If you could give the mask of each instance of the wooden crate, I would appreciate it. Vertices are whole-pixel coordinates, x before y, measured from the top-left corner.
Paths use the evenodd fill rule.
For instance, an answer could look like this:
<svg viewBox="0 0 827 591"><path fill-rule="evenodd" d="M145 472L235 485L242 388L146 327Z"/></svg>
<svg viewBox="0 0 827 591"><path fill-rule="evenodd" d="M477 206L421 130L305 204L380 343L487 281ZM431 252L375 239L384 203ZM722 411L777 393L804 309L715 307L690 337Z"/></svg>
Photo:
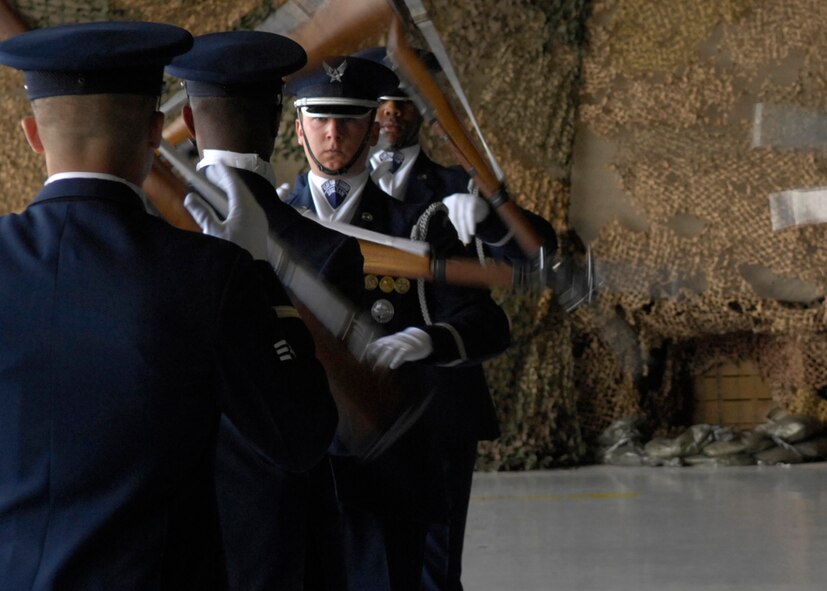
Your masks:
<svg viewBox="0 0 827 591"><path fill-rule="evenodd" d="M749 429L765 422L767 413L773 405L768 385L762 379L754 362L745 361L736 363L728 362L719 365L702 375L695 377L693 387L694 397L693 424L703 423L728 426L740 429Z"/></svg>

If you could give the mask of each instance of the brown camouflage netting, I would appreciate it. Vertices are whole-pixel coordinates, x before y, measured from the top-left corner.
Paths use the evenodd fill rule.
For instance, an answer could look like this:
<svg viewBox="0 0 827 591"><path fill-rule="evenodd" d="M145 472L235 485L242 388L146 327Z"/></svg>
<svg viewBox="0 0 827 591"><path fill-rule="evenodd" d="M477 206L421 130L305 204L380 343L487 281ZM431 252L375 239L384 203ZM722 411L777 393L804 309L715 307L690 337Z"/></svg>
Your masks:
<svg viewBox="0 0 827 591"><path fill-rule="evenodd" d="M753 106L761 102L826 109L825 41L817 23L827 15L827 6L814 0L779 3L744 1L658 2L611 0L595 3L586 63L579 123L594 139L612 147L603 162L634 215L592 230L595 253L610 262L604 308L612 307L637 337L640 350L648 353L640 369L646 376L652 373L653 350L662 349L682 370L659 383L659 397L682 393L668 382L698 374L723 359L755 358L778 403L825 418L827 407L814 393L826 385L823 325L825 311L822 299L827 259L823 226L813 226L772 232L767 197L772 191L827 185L822 153L815 149L785 150L750 146ZM662 405L661 416L644 407L658 428L666 428L682 414L662 411L681 408L682 399L673 396L672 405ZM799 302L778 302L797 290L811 296ZM651 400L652 392L639 381L636 392L642 401ZM682 232L678 217L695 221L695 232ZM586 437L607 424L583 424Z"/></svg>
<svg viewBox="0 0 827 591"><path fill-rule="evenodd" d="M431 0L426 2L516 202L547 217L563 236L572 227L589 243L604 269L606 285L598 305L567 317L541 294L496 294L513 319L514 348L486 366L503 425L503 438L481 446L480 468L517 469L576 464L588 460L588 445L614 418L644 414L661 432L687 422L691 378L725 359L755 359L779 404L827 419L827 404L815 394L827 385L823 300L827 258L823 225L772 232L766 196L773 191L827 184L827 155L815 149L785 150L750 147L753 106L760 101L827 110L827 38L822 33L827 7L821 0L766 2L751 0ZM88 2L17 0L20 11L33 26L97 18L135 18L172 22L198 33L254 26L284 0L120 0ZM44 177L42 161L27 148L16 123L27 110L18 74L2 69L2 130L7 138L0 163L0 212L23 208ZM289 116L277 156L295 157ZM431 137L424 140L437 159L450 164L450 154Z"/></svg>

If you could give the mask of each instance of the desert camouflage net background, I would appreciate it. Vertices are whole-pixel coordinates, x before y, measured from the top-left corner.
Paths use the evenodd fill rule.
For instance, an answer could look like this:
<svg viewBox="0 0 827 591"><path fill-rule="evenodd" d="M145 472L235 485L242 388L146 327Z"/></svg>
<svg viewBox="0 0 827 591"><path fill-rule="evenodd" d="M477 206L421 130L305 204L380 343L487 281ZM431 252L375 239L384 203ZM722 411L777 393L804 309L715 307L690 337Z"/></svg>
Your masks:
<svg viewBox="0 0 827 591"><path fill-rule="evenodd" d="M827 418L827 405L814 394L826 385L823 293L827 252L823 225L772 231L767 196L774 191L827 185L824 152L814 148L788 149L750 145L755 103L804 107L827 114L825 39L818 24L827 14L825 4L808 0L783 3L760 1L635 2L622 0L594 3L581 97L578 140L587 146L576 155L591 153L595 161L582 167L575 157L573 211L577 208L578 175L602 171L621 215L589 230L596 255L607 263L607 288L601 308L624 321L624 332L635 337L639 355L637 387L629 390L662 428L685 417L687 379L723 359L755 359L777 402L794 411ZM587 434L603 426L609 406L581 415ZM594 368L614 388L618 382L607 367ZM583 199L593 205L607 203L590 193Z"/></svg>
<svg viewBox="0 0 827 591"><path fill-rule="evenodd" d="M819 0L656 0L426 0L489 143L503 168L514 200L551 220L568 249L570 229L591 245L606 282L597 306L566 316L546 294L495 294L513 319L514 347L486 367L502 420L503 437L481 446L480 468L515 470L587 462L592 441L614 418L644 414L660 432L688 423L691 378L723 360L755 359L779 404L827 420L827 405L815 393L827 386L827 339L824 333L825 229L819 225L772 231L767 196L780 190L827 185L827 153L815 148L785 149L750 146L755 103L804 107L827 114L827 42L820 23L827 22L827 5ZM20 0L12 3L32 26L108 18L131 18L172 22L199 34L224 29L254 27L285 0L146 0L94 1ZM3 143L0 164L0 212L19 210L32 198L44 176L43 163L26 145L17 123L27 111L18 73L1 70ZM296 159L287 111L277 157ZM441 162L452 163L449 154L430 136L423 141Z"/></svg>

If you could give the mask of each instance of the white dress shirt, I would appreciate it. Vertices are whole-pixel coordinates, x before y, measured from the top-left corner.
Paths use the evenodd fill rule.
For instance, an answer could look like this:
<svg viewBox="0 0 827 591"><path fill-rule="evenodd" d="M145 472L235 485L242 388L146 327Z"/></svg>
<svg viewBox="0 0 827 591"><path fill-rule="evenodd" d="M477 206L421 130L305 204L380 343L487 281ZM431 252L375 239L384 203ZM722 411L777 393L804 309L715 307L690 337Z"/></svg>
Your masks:
<svg viewBox="0 0 827 591"><path fill-rule="evenodd" d="M350 187L348 194L338 208L334 209L327 199L321 185L330 179L308 172L308 184L315 207L317 217L324 221L332 220L344 223L350 223L360 202L362 193L369 176L368 170L364 170L360 173L355 175L345 175L334 177L335 180L345 181Z"/></svg>
<svg viewBox="0 0 827 591"><path fill-rule="evenodd" d="M120 177L106 173L102 173L82 171L72 171L53 174L46 179L44 185L47 185L55 181L73 178L97 179L118 182L126 185L134 191L143 201L147 200L142 188Z"/></svg>

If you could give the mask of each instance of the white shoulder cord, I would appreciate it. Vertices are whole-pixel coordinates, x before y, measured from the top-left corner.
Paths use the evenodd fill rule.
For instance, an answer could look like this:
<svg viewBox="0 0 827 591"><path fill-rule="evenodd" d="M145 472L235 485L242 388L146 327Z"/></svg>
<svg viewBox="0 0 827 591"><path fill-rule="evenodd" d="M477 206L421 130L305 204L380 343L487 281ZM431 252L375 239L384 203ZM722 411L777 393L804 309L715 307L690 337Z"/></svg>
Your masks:
<svg viewBox="0 0 827 591"><path fill-rule="evenodd" d="M410 238L413 240L424 241L427 239L429 225L433 215L439 211L444 211L447 216L448 208L441 202L434 202L423 212L411 230ZM432 320L427 305L425 293L425 279L417 279L417 291L422 315L426 325L432 325Z"/></svg>

